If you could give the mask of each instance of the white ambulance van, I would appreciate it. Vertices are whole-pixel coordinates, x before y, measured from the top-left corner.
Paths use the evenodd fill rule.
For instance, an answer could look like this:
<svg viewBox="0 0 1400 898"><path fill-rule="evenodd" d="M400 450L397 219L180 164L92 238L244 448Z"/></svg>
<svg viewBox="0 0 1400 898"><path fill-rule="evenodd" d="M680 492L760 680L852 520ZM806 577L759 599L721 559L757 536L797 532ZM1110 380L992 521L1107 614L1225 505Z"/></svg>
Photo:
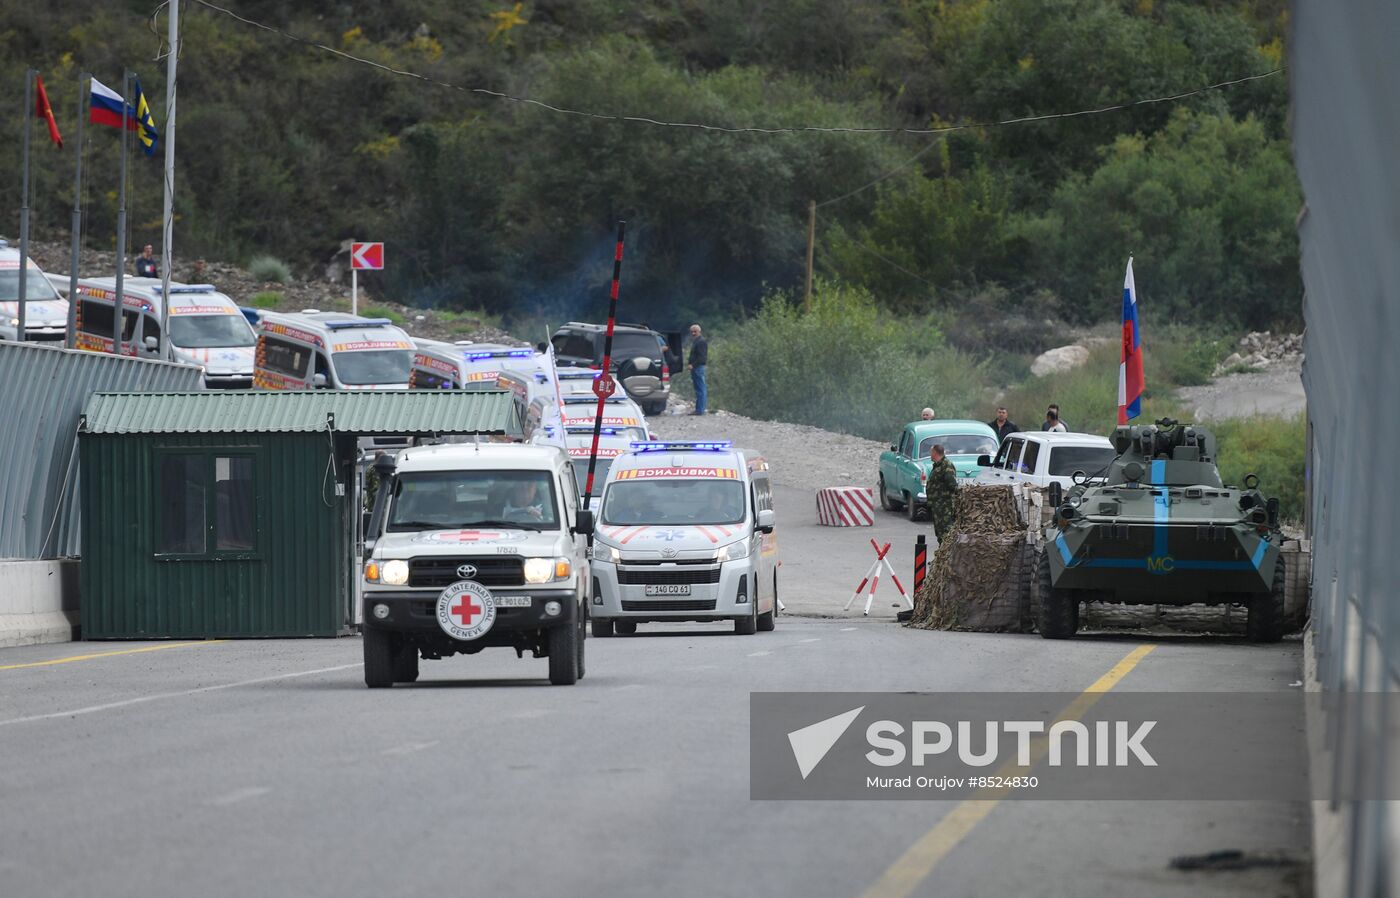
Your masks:
<svg viewBox="0 0 1400 898"><path fill-rule="evenodd" d="M30 258L25 266L26 301L25 306L25 341L60 343L66 338L69 304L61 297L36 263ZM0 340L18 340L18 293L20 273L20 255L17 249L10 247L4 240L0 240Z"/></svg>
<svg viewBox="0 0 1400 898"><path fill-rule="evenodd" d="M532 350L509 347L499 344L464 341L451 343L414 337L415 349L410 384L414 389L446 389L493 390L498 388L497 380L503 368L503 362L512 358L528 359L534 354Z"/></svg>
<svg viewBox="0 0 1400 898"><path fill-rule="evenodd" d="M343 313L308 310L297 314L264 313L257 327L255 386L263 389L284 390L323 388L358 390L408 389L415 347L407 334L387 319L370 319Z"/></svg>
<svg viewBox="0 0 1400 898"><path fill-rule="evenodd" d="M562 366L557 368L558 377L561 395L565 397L584 395L593 395L593 383L601 375L601 370L572 366Z"/></svg>
<svg viewBox="0 0 1400 898"><path fill-rule="evenodd" d="M252 387L256 337L245 315L234 301L208 284L170 283L170 360L201 366L205 373L205 387L244 389ZM126 317L123 334L124 354L158 358L164 287L160 279L135 277L122 280ZM112 318L115 301L115 277L81 278L78 283L77 344L79 348L110 353L112 345Z"/></svg>
<svg viewBox="0 0 1400 898"><path fill-rule="evenodd" d="M767 463L757 453L734 449L729 442L650 441L632 444L632 451L613 460L603 492L595 533L590 614L594 636L630 635L641 621L734 621L737 634L774 629L778 603L778 556L771 484Z"/></svg>

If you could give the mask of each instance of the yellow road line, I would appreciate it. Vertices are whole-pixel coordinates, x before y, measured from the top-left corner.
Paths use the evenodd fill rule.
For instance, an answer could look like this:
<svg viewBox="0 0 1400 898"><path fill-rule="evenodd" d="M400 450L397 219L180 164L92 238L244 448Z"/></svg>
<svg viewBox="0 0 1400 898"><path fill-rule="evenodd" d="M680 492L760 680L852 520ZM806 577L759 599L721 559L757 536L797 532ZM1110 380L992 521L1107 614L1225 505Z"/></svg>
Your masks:
<svg viewBox="0 0 1400 898"><path fill-rule="evenodd" d="M862 894L862 898L907 898L931 872L935 866L975 828L1001 801L1008 789L982 789L987 797L968 799L961 802L912 845ZM1056 717L1056 721L1077 719L1128 674L1156 645L1144 644L1134 649L1082 693ZM1043 741L1039 739L1036 748L1032 753L1031 764L1037 763L1047 750ZM1013 760L999 770L996 775L1005 776L1014 775L1017 766Z"/></svg>
<svg viewBox="0 0 1400 898"><path fill-rule="evenodd" d="M28 668L43 667L115 656L152 652L170 649L220 644L228 640L205 640L205 641L174 643L164 643L159 645L72 656L52 660L6 665L0 665L0 671Z"/></svg>

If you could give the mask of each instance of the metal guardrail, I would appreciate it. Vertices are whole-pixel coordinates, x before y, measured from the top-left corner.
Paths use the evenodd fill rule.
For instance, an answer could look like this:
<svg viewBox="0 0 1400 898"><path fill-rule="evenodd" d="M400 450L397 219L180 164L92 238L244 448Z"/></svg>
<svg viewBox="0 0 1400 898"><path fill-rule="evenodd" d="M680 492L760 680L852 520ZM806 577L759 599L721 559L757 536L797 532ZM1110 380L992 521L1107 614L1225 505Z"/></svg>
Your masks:
<svg viewBox="0 0 1400 898"><path fill-rule="evenodd" d="M1400 776L1400 740L1393 737L1387 697L1400 691L1400 603L1396 588L1400 567L1396 549L1400 525L1400 409L1394 391L1400 372L1400 178L1393 167L1400 140L1400 112L1386 86L1400 81L1400 62L1387 37L1400 32L1400 7L1390 0L1298 0L1293 13L1292 65L1294 151L1307 205L1299 216L1306 323L1304 380L1309 408L1308 454L1309 528L1313 539L1312 632L1318 676L1326 696L1325 732L1332 786L1361 784L1378 799L1332 804L1345 820L1346 895L1370 897L1400 892L1400 807L1379 799L1385 784Z"/></svg>

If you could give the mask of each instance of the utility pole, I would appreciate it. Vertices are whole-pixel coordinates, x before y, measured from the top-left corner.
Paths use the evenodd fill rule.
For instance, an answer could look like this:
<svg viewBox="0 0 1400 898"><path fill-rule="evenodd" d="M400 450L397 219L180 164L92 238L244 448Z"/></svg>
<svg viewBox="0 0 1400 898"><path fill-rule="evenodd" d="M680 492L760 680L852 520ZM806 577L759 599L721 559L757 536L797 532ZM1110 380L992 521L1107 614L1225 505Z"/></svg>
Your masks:
<svg viewBox="0 0 1400 898"><path fill-rule="evenodd" d="M79 75L79 99L76 131L75 154L76 159L73 208L71 221L69 297L69 306L65 345L69 348L76 348L76 315L79 301L78 288L81 241L83 186L82 175L84 122L87 116L88 94L92 74L84 72Z"/></svg>
<svg viewBox="0 0 1400 898"><path fill-rule="evenodd" d="M122 342L125 307L124 302L124 273L126 246L127 214L126 202L127 184L129 122L135 111L131 101L133 79L130 70L124 70L123 76L120 168L119 203L117 221L117 264L115 276L115 295L113 311L113 355L120 355L122 351Z"/></svg>
<svg viewBox="0 0 1400 898"><path fill-rule="evenodd" d="M804 299L804 312L810 312L812 291L816 216L816 204L814 200L809 200L809 217L807 241L806 268Z"/></svg>
<svg viewBox="0 0 1400 898"><path fill-rule="evenodd" d="M161 324L159 350L159 358L170 359L170 288L172 263L175 139L177 92L176 82L179 51L179 0L172 0L167 5L169 50L167 58L167 89L164 143L165 154L161 276L162 280Z"/></svg>
<svg viewBox="0 0 1400 898"><path fill-rule="evenodd" d="M16 340L23 343L26 338L26 317L28 266L29 221L29 181L31 117L34 107L34 86L37 70L31 68L26 71L25 106L22 118L23 125L22 146L22 186L20 216L20 252L17 301L17 323Z"/></svg>

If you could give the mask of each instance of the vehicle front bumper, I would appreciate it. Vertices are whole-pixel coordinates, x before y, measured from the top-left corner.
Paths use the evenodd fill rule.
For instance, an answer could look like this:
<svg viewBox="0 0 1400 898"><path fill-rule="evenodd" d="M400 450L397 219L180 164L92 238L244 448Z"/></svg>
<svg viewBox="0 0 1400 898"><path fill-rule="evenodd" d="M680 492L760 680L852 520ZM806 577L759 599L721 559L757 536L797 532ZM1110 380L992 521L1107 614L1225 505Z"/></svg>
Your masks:
<svg viewBox="0 0 1400 898"><path fill-rule="evenodd" d="M212 374L206 373L205 378L206 387L210 389L251 389L253 384L253 377L252 373L244 374Z"/></svg>
<svg viewBox="0 0 1400 898"><path fill-rule="evenodd" d="M577 614L577 596L573 588L536 589L502 587L490 589L494 597L528 595L531 600L530 606L510 607L496 606L496 619L491 629L478 640L459 641L444 633L437 621L437 605L442 589L364 590L363 595L363 627L439 638L459 645L474 644L513 644L513 638L493 642L493 636L551 628L575 622ZM552 616L545 613L545 605L551 601L560 602L560 613ZM375 607L381 603L388 608L388 616L381 618L374 614Z"/></svg>
<svg viewBox="0 0 1400 898"><path fill-rule="evenodd" d="M646 583L619 583L619 568L629 572L665 572L672 577L684 576L679 572L692 571L699 580L714 570L714 565L635 565L594 560L592 570L594 584L590 592L589 615L592 619L699 621L743 618L753 615L758 583L750 558L721 564L718 582L690 582L690 595L680 596L646 595Z"/></svg>

